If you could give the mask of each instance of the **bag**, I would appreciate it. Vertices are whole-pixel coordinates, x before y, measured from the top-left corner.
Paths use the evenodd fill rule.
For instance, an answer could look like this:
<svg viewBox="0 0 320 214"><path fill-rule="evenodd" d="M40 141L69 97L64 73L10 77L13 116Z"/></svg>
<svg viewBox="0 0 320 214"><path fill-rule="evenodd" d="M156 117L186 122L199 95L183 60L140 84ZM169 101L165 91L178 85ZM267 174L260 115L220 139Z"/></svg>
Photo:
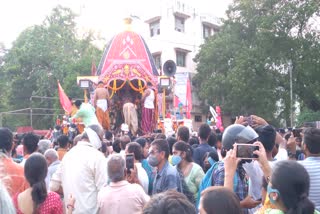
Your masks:
<svg viewBox="0 0 320 214"><path fill-rule="evenodd" d="M175 168L177 169L180 179L180 187L179 192L183 193L194 206L196 202L196 201L194 197L194 195L189 189L184 179L184 175L183 174L178 168L178 167Z"/></svg>
<svg viewBox="0 0 320 214"><path fill-rule="evenodd" d="M199 188L198 194L197 196L196 207L200 206L199 205L201 193L202 191L211 186L212 186L212 175L214 171L218 166L218 163L220 162L215 162L206 173L201 182Z"/></svg>
<svg viewBox="0 0 320 214"><path fill-rule="evenodd" d="M213 174L217 168L220 162L222 161L217 161L219 162L215 162L207 172L202 180L200 185L197 197L197 205L196 203L197 208L198 208L200 200L201 194L202 191L211 186L215 186L212 184L212 180ZM236 192L236 189L238 185L238 181L237 176L241 176L242 175L237 175L237 171L235 175L234 174L233 184L234 192ZM245 172L243 168L242 167L243 172Z"/></svg>

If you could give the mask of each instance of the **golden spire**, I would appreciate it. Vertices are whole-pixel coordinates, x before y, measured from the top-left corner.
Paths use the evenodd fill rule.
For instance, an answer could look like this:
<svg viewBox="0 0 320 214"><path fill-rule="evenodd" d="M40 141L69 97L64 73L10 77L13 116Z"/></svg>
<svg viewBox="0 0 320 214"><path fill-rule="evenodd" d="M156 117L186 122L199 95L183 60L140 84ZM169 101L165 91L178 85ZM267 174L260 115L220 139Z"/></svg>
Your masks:
<svg viewBox="0 0 320 214"><path fill-rule="evenodd" d="M124 18L124 23L126 32L127 31L132 31L132 27L131 22L132 24L132 18L128 17L126 18Z"/></svg>

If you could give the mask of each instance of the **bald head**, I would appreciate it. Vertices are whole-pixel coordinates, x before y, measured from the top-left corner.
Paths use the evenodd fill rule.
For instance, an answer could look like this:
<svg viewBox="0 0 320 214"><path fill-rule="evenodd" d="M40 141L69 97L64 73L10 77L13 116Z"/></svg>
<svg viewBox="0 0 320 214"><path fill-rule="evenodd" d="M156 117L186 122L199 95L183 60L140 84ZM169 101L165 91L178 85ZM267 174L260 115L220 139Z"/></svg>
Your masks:
<svg viewBox="0 0 320 214"><path fill-rule="evenodd" d="M112 182L117 182L121 181L125 179L125 161L121 154L115 154L113 156L112 154L108 162L108 174L111 181Z"/></svg>
<svg viewBox="0 0 320 214"><path fill-rule="evenodd" d="M125 136L121 136L120 139L120 146L122 150L125 150L127 144L131 142L131 140L129 136L127 135L123 135Z"/></svg>
<svg viewBox="0 0 320 214"><path fill-rule="evenodd" d="M80 134L76 136L73 140L73 146L77 145L77 143L81 140L82 136L82 134Z"/></svg>
<svg viewBox="0 0 320 214"><path fill-rule="evenodd" d="M103 137L104 133L102 126L98 124L91 124L93 125L89 125L88 128L90 128L95 131L98 135Z"/></svg>

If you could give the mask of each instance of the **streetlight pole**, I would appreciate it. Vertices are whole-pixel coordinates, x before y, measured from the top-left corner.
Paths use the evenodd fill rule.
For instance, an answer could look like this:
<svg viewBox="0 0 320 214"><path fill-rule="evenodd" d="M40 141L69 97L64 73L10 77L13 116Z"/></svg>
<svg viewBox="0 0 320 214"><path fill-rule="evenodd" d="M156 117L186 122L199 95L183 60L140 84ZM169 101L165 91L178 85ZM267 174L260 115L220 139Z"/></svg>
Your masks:
<svg viewBox="0 0 320 214"><path fill-rule="evenodd" d="M33 121L32 123L33 117L32 112L33 114L32 109L32 100L33 96L31 96L30 99L30 126L33 127Z"/></svg>
<svg viewBox="0 0 320 214"><path fill-rule="evenodd" d="M289 70L290 86L290 126L293 127L293 92L292 77L292 71L293 67L292 65L292 61L290 58L289 63Z"/></svg>

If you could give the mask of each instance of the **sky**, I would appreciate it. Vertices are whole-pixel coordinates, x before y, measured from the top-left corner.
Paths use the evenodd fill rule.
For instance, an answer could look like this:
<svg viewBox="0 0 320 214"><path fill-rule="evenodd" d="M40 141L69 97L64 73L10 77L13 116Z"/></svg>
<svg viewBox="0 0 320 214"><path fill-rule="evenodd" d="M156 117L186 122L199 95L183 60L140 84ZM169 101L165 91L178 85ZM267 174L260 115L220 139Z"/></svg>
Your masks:
<svg viewBox="0 0 320 214"><path fill-rule="evenodd" d="M152 14L158 7L158 3L165 0L103 0L22 0L2 0L0 11L0 27L1 31L0 36L0 42L3 42L8 49L23 30L31 26L41 24L45 17L49 15L54 7L60 4L60 5L71 8L71 9L80 16L77 20L78 28L82 30L93 30L99 33L104 38L108 40L111 36L123 30L123 18L129 15L136 15L140 17L147 16L147 14ZM224 17L225 12L232 0L170 0L173 1L183 1L187 4L196 8L201 13L209 13L218 17ZM136 21L143 22L143 18L141 19Z"/></svg>

